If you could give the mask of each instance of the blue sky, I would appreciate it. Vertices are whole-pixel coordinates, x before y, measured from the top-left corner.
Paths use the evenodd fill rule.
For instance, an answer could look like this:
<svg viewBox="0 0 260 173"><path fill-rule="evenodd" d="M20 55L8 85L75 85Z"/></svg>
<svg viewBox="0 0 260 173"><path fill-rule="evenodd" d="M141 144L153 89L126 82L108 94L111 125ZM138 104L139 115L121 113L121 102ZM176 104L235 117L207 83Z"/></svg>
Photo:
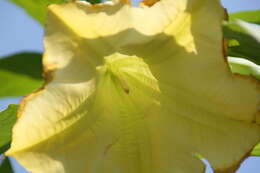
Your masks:
<svg viewBox="0 0 260 173"><path fill-rule="evenodd" d="M0 0L0 17L1 21L0 30L0 57L2 57L16 52L27 51L42 51L42 40L43 30L40 25L33 20L24 13L23 10L10 3L6 0ZM234 12L244 10L256 9L260 9L260 0L222 0L224 7L228 9L229 12ZM260 158L252 157L245 161L237 173L260 173ZM10 98L0 100L0 110L5 108L8 104L13 103L17 103L19 99ZM25 173L25 171L13 160L16 173ZM206 173L213 173L209 168Z"/></svg>

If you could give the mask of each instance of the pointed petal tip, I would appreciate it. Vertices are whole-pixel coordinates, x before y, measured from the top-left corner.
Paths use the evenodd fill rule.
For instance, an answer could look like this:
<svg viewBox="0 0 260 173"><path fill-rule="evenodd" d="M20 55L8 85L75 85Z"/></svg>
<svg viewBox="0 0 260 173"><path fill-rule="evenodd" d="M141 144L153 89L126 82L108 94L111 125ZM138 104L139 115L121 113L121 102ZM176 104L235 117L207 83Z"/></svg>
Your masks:
<svg viewBox="0 0 260 173"><path fill-rule="evenodd" d="M243 157L232 165L228 167L224 168L216 169L214 169L214 173L235 173L240 167L243 161L250 156L250 154L253 149L254 148L250 149L250 151L246 153Z"/></svg>

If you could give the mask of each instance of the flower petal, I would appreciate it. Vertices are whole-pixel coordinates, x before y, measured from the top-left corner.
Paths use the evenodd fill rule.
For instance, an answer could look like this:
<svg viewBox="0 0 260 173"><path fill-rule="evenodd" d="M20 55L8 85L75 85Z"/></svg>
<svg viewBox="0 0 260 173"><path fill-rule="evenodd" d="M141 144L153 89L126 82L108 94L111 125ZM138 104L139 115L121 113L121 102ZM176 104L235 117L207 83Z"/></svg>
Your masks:
<svg viewBox="0 0 260 173"><path fill-rule="evenodd" d="M152 122L156 122L157 127L156 132L161 135L164 131L170 131L173 139L181 143L181 147L186 145L186 151L191 151L190 155L200 154L206 158L217 172L233 172L238 168L240 163L257 143L260 138L259 126L255 123L259 118L259 110L258 112L260 93L259 84L256 80L247 77L232 75L222 52L222 38L221 23L225 13L218 1L204 1L189 1L187 8L169 25L164 29L164 34L156 35L151 41L144 44L130 46L129 54L133 53L145 59L150 68L151 72L159 82L159 87L161 92L165 97L160 101L163 112Z"/></svg>
<svg viewBox="0 0 260 173"><path fill-rule="evenodd" d="M142 60L136 57L127 57L120 54L116 54L107 58L105 65L97 68L97 82L89 81L88 85L84 83L70 84L64 84L51 82L46 88L35 96L29 96L22 111L23 115L19 119L13 130L14 133L12 147L7 153L17 159L26 168L30 171L39 173L48 172L74 172L76 169L78 173L91 172L124 172L131 168L133 172L139 172L145 170L144 172L150 172L150 166L146 165L141 169L143 162L138 163L139 157L149 156L150 150L147 149L145 144L139 147L135 145L141 142L148 142L147 137L143 139L146 130L141 127L143 123L143 117L148 108L157 104L155 99L158 94L158 88L151 88L148 84L155 83L156 86L156 81L147 70L148 68ZM96 84L96 88L94 93L92 83ZM129 82L125 85L122 83L125 79ZM142 76L134 74L141 72ZM139 96L138 102L135 101L137 96ZM92 95L84 95L92 93ZM140 152L145 154L138 154Z"/></svg>
<svg viewBox="0 0 260 173"><path fill-rule="evenodd" d="M44 60L45 72L49 83L39 92L24 99L19 114L22 114L14 128L12 148L6 153L15 157L28 169L34 172L89 172L101 173L105 172L162 173L178 172L187 173L198 173L203 172L204 166L195 156L199 154L208 159L216 172L227 173L234 172L253 147L260 139L259 114L258 110L260 97L259 84L252 79L232 75L226 61L223 56L221 23L225 12L218 1L196 0L163 0L150 7L131 7L120 2L110 5L104 5L92 6L86 3L78 2L49 6L49 12L45 40L46 50Z"/></svg>

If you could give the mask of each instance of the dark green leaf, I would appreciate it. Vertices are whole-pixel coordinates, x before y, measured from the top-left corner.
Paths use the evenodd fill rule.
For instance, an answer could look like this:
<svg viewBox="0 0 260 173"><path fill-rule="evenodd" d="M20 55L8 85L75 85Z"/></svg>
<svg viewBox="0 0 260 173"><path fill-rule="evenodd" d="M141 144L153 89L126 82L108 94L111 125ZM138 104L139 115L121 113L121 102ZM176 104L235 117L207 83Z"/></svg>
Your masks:
<svg viewBox="0 0 260 173"><path fill-rule="evenodd" d="M6 144L1 147L0 148L0 153L4 153L6 151L10 148L10 144L12 144L10 142Z"/></svg>
<svg viewBox="0 0 260 173"><path fill-rule="evenodd" d="M9 147L10 142L11 140L12 128L16 120L17 105L9 105L7 109L2 112L0 112L0 147L1 153L5 152Z"/></svg>
<svg viewBox="0 0 260 173"><path fill-rule="evenodd" d="M231 23L227 25L225 25L223 31L224 31L224 35L229 41L228 54L229 56L240 57L248 59L253 62L257 64L260 64L260 45L258 42L239 26L237 24L233 23L236 19L240 19L249 22L257 24L260 24L260 10L256 10L258 11L248 11L236 13L230 15L230 19Z"/></svg>
<svg viewBox="0 0 260 173"><path fill-rule="evenodd" d="M43 81L41 75L42 71L41 58L41 54L37 53L23 53L19 54L13 55L9 57L5 57L0 59L0 97L15 96L22 96L27 94L40 87L41 87Z"/></svg>
<svg viewBox="0 0 260 173"><path fill-rule="evenodd" d="M11 166L9 158L5 157L1 165L0 166L0 172L3 173L14 173L14 172Z"/></svg>
<svg viewBox="0 0 260 173"><path fill-rule="evenodd" d="M92 4L97 4L101 2L101 0L84 0Z"/></svg>

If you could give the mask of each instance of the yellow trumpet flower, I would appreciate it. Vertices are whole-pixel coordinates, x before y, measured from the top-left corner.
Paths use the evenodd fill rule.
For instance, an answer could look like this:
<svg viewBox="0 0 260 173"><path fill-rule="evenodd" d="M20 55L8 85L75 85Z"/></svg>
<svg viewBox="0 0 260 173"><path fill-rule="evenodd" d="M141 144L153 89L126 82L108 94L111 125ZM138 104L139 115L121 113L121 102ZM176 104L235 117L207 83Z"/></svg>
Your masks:
<svg viewBox="0 0 260 173"><path fill-rule="evenodd" d="M146 0L136 7L122 1L105 3L94 5L78 1L49 6L44 40L45 50L43 60L46 82L43 88L22 99L18 113L18 120L14 127L11 147L6 154L15 158L31 173L202 173L205 167L198 157L199 155L208 160L216 173L233 173L253 148L260 140L260 116L259 112L260 96L259 83L252 78L232 74L227 64L226 58L223 54L223 38L221 26L226 14L218 0Z"/></svg>

